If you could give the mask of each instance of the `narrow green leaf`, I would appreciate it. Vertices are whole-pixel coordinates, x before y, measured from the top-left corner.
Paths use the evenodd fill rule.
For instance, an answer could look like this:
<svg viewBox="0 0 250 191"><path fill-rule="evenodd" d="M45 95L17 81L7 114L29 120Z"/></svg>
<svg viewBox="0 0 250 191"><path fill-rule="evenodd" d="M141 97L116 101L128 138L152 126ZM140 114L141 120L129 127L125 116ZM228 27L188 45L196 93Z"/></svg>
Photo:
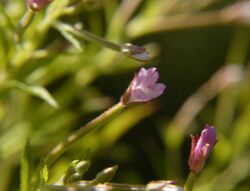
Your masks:
<svg viewBox="0 0 250 191"><path fill-rule="evenodd" d="M61 33L65 38L66 39L74 46L77 50L82 51L82 48L80 42L72 35L66 31L61 31Z"/></svg>
<svg viewBox="0 0 250 191"><path fill-rule="evenodd" d="M20 174L21 178L20 176L21 183L20 188L21 186L21 191L27 191L29 190L30 176L30 158L29 153L30 155L29 143L26 143L26 145L24 147L21 159L21 172Z"/></svg>
<svg viewBox="0 0 250 191"><path fill-rule="evenodd" d="M38 97L46 102L50 105L56 108L60 107L59 106L55 99L52 96L45 88L41 86L31 85L25 84L25 83L14 80L10 80L5 83L6 87L13 87L18 88L28 93L37 97Z"/></svg>
<svg viewBox="0 0 250 191"><path fill-rule="evenodd" d="M81 43L80 43L78 39L77 39L70 33L66 30L65 29L64 27L61 26L63 25L55 24L55 28L63 35L65 39L69 41L77 50L82 51Z"/></svg>
<svg viewBox="0 0 250 191"><path fill-rule="evenodd" d="M48 91L44 88L40 86L30 86L26 85L21 88L21 89L25 90L30 93L42 99L48 103L50 105L56 108L58 108L58 103L56 101Z"/></svg>

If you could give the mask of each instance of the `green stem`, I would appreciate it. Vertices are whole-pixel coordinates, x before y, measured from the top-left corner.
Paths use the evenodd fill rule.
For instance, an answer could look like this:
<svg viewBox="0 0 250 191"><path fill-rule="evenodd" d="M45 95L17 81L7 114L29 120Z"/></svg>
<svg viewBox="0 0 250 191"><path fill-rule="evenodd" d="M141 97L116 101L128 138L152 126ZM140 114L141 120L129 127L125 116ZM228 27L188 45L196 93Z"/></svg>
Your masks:
<svg viewBox="0 0 250 191"><path fill-rule="evenodd" d="M80 31L76 29L69 25L65 24L61 22L56 22L54 26L59 29L66 31L73 34L74 35L82 39L89 41L95 42L100 44L104 46L105 47L112 49L116 51L121 51L123 47L121 45L113 43L113 42L108 41L105 39L101 37L89 32L85 30L82 30Z"/></svg>
<svg viewBox="0 0 250 191"><path fill-rule="evenodd" d="M36 13L32 10L28 8L26 12L19 22L17 29L17 40L20 41L21 41L22 37L22 36L25 31L29 26L32 22L34 18Z"/></svg>
<svg viewBox="0 0 250 191"><path fill-rule="evenodd" d="M143 185L132 185L126 184L108 183L104 183L106 184L101 184L92 186L90 187L94 189L95 190L101 189L105 190L114 191L130 191L134 190L139 191L145 191L146 189L147 188ZM56 191L58 190L63 191L67 191L71 188L73 190L75 189L80 191L81 190L89 190L85 187L90 183L86 181L80 181L77 183L71 184L70 186L52 185L47 185L47 189L50 190Z"/></svg>
<svg viewBox="0 0 250 191"><path fill-rule="evenodd" d="M190 173L185 183L184 187L184 191L192 191L194 183L195 182L197 178L196 174L195 174L191 172Z"/></svg>
<svg viewBox="0 0 250 191"><path fill-rule="evenodd" d="M51 151L46 157L44 162L49 166L74 143L81 138L91 132L95 130L99 127L105 123L121 111L126 107L120 102L108 110L103 113L99 116L85 125L83 126L75 132L73 133L51 150Z"/></svg>

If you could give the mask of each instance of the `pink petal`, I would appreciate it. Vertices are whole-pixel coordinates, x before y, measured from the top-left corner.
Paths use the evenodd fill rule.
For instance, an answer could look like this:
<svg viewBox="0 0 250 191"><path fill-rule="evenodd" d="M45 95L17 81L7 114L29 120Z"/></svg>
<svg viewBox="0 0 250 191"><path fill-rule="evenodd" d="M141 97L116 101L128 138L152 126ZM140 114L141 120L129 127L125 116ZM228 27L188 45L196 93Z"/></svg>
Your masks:
<svg viewBox="0 0 250 191"><path fill-rule="evenodd" d="M158 96L162 95L166 87L165 85L161 83L157 83L157 85L156 83L152 91L154 96L154 97L158 97Z"/></svg>

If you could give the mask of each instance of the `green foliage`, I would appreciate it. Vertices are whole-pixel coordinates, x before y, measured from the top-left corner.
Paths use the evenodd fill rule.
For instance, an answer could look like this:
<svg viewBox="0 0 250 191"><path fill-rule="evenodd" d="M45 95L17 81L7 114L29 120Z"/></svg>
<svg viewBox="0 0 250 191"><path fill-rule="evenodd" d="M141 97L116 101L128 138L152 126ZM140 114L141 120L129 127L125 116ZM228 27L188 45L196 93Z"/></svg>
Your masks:
<svg viewBox="0 0 250 191"><path fill-rule="evenodd" d="M58 107L58 103L56 101L50 94L46 89L40 86L30 85L24 84L24 83L13 80L6 80L4 84L3 85L8 88L18 88L32 95L36 96L40 98L46 102L50 105L56 108Z"/></svg>

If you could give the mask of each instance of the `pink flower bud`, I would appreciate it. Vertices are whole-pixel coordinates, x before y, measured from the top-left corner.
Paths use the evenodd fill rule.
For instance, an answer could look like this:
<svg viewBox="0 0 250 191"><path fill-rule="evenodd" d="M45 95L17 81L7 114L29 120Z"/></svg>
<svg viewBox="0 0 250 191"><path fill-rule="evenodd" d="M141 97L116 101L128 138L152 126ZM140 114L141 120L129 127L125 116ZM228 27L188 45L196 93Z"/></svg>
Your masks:
<svg viewBox="0 0 250 191"><path fill-rule="evenodd" d="M208 156L215 145L217 141L216 138L216 132L214 128L212 126L206 125L202 132L200 137L191 135L192 142L191 145L191 151L189 159L189 163L190 169L192 172L196 174L200 172L202 169Z"/></svg>
<svg viewBox="0 0 250 191"><path fill-rule="evenodd" d="M121 101L126 105L131 103L146 102L158 97L163 94L164 91L166 87L164 84L160 83L156 83L159 77L159 73L155 67L154 67L147 69L143 68L136 74L134 78L131 82L128 88L123 96L122 95Z"/></svg>
<svg viewBox="0 0 250 191"><path fill-rule="evenodd" d="M28 0L28 4L29 8L33 10L34 11L39 11L45 7L54 0Z"/></svg>

